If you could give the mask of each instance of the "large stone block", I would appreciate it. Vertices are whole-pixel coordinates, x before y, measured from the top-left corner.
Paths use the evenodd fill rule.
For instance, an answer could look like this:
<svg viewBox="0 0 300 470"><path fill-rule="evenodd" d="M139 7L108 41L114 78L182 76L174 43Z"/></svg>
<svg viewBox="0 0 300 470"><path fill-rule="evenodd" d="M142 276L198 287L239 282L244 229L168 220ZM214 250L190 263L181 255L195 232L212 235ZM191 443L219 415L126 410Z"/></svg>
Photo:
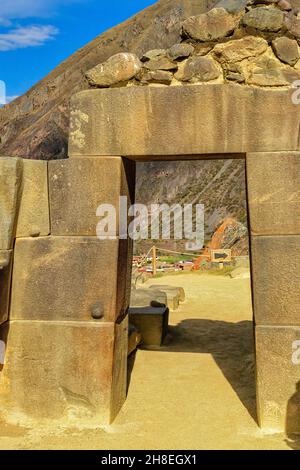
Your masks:
<svg viewBox="0 0 300 470"><path fill-rule="evenodd" d="M257 235L269 235L300 234L300 152L279 153L248 153L246 158L247 162L247 178L250 218L250 225L252 234Z"/></svg>
<svg viewBox="0 0 300 470"><path fill-rule="evenodd" d="M16 237L44 236L49 235L50 231L49 212L48 187L48 171L47 167L48 163L44 161L27 160L23 160L23 187L18 220Z"/></svg>
<svg viewBox="0 0 300 470"><path fill-rule="evenodd" d="M109 240L101 241L94 237L42 237L34 239L17 239L15 248L11 310L11 319L18 320L74 320L113 321L120 316L124 315L129 305L131 267L130 262L131 243L127 240Z"/></svg>
<svg viewBox="0 0 300 470"><path fill-rule="evenodd" d="M297 150L300 118L300 107L292 104L292 94L295 90L269 89L262 89L232 84L206 84L183 87L140 87L118 88L103 90L86 90L74 96L71 107L71 127L69 149L69 156L87 155L92 156L121 155L136 159L180 159L202 154L226 154L221 158L232 157L231 153L240 154L244 152Z"/></svg>
<svg viewBox="0 0 300 470"><path fill-rule="evenodd" d="M21 159L8 157L0 157L0 250L8 250L12 248L16 229L16 224L19 206L19 202L21 190L22 178L22 169L23 167Z"/></svg>
<svg viewBox="0 0 300 470"><path fill-rule="evenodd" d="M116 157L97 159L86 157L66 160L60 160L49 162L49 179L51 222L51 235L74 235L95 236L97 223L101 220L96 215L97 207L102 204L112 204L116 210L117 216L117 231L119 235L119 196L127 196L129 206L134 203L135 181L135 163L126 159Z"/></svg>
<svg viewBox="0 0 300 470"><path fill-rule="evenodd" d="M106 424L111 421L112 375L114 356L114 323L73 322L20 321L12 321L0 327L0 340L6 344L5 364L0 377L0 408L8 420L13 419L22 420L25 416L38 419L48 418L62 420L65 425L74 420L78 424L89 423Z"/></svg>
<svg viewBox="0 0 300 470"><path fill-rule="evenodd" d="M285 431L289 434L296 433L300 433L300 327L270 327L260 326L256 328L256 349L257 371L257 391L258 415L261 427L267 430L280 432Z"/></svg>
<svg viewBox="0 0 300 470"><path fill-rule="evenodd" d="M274 236L261 237L252 237L252 272L255 322L258 324L265 325L300 325L299 305L300 293L300 236Z"/></svg>
<svg viewBox="0 0 300 470"><path fill-rule="evenodd" d="M11 259L6 267L0 268L0 324L1 324L7 321L8 317L10 301L11 278L12 265L12 261ZM1 257L1 252L0 255Z"/></svg>

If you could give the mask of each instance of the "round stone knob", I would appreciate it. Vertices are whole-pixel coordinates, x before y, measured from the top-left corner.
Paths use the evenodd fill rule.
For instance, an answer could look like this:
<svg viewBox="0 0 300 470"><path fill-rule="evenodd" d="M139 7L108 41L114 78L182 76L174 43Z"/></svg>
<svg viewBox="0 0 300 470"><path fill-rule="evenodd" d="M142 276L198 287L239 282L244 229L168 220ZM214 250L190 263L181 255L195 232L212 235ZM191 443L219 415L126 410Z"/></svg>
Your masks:
<svg viewBox="0 0 300 470"><path fill-rule="evenodd" d="M101 302L98 302L93 305L91 309L92 318L96 319L97 320L103 319L104 315L104 310L103 306Z"/></svg>

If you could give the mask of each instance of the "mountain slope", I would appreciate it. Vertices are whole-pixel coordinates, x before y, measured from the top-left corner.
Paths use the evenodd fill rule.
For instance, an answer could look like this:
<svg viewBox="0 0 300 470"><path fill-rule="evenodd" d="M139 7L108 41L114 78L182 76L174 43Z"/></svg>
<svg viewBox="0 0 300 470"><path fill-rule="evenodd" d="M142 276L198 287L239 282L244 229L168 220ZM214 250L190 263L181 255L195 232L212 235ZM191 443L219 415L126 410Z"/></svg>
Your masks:
<svg viewBox="0 0 300 470"><path fill-rule="evenodd" d="M170 46L179 40L180 24L184 18L206 11L212 0L162 0L154 5L139 13L127 21L100 35L61 64L43 80L36 85L24 95L0 110L0 154L40 159L64 158L67 154L67 149L69 102L71 96L75 93L88 87L83 73L117 52L126 51L134 52L139 55L153 48Z"/></svg>
<svg viewBox="0 0 300 470"><path fill-rule="evenodd" d="M48 160L67 157L67 149L69 118L69 100L73 94L88 87L83 73L117 52L124 51L134 52L140 55L149 49L168 47L179 41L182 19L207 11L214 4L216 0L162 0L154 5L101 35L70 57L24 95L0 110L0 155L20 156L28 158ZM242 223L246 223L244 163L238 160L221 161L165 162L138 164L137 201L149 204L159 202L171 203L178 202L197 202L204 203L206 207L206 221L207 233L211 234L215 228L225 216L233 216Z"/></svg>

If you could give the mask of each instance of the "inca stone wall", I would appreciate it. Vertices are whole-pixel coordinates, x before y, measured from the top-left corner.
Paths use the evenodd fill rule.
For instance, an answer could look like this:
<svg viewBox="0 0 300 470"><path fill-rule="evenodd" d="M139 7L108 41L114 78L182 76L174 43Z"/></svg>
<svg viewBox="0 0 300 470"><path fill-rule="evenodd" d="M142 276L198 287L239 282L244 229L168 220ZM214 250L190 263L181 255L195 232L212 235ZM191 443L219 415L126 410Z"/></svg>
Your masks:
<svg viewBox="0 0 300 470"><path fill-rule="evenodd" d="M300 410L299 405L300 363L296 356L300 338L300 224L300 152L295 152L247 153L247 174L252 254L253 301L256 326L256 344L258 403L258 415L263 428L279 431L285 430L290 434L300 431Z"/></svg>
<svg viewBox="0 0 300 470"><path fill-rule="evenodd" d="M251 252L256 343L258 416L261 427L273 431L299 432L299 394L300 371L295 355L300 339L299 308L300 288L299 267L300 263L299 188L299 141L300 109L293 99L293 82L298 76L298 44L296 30L290 27L300 21L294 12L284 13L282 4L261 7L254 5L238 14L231 15L219 9L186 21L183 25L183 33L190 38L167 51L149 51L140 59L131 55L114 57L89 72L87 78L94 89L80 93L72 99L69 155L75 159L85 155L97 159L113 155L122 155L134 160L175 160L195 158L231 158L235 156L246 159L251 238ZM151 72L168 73L170 81L158 84ZM172 53L176 48L189 57L173 58ZM113 70L121 59L122 80ZM283 60L283 47L295 51ZM205 28L209 29L210 45L207 40Z"/></svg>
<svg viewBox="0 0 300 470"><path fill-rule="evenodd" d="M1 219L0 230L0 285L4 301L1 312L1 339L7 346L5 365L1 374L0 403L8 415L18 410L32 416L107 422L113 419L126 398L127 313L129 301L131 243L119 238L100 242L96 237L96 214L94 204L110 203L118 207L119 195L128 195L129 204L133 201L136 160L175 160L197 158L245 158L247 167L248 198L250 217L253 296L256 337L258 418L262 427L270 430L300 432L299 407L300 366L295 351L300 343L299 301L300 295L299 141L300 107L292 100L294 80L299 78L298 61L299 16L286 0L265 5L232 1L207 13L186 20L182 26L182 42L166 50L150 51L139 58L129 53L115 56L88 72L87 77L93 88L78 94L72 99L69 150L70 160L30 165L25 161L4 158L0 160L0 177L6 187L0 186ZM38 199L33 189L36 185L42 189ZM12 295L9 301L9 286L12 271Z"/></svg>
<svg viewBox="0 0 300 470"><path fill-rule="evenodd" d="M128 240L100 241L96 236L96 208L103 202L118 203L120 194L128 195L130 205L134 194L135 176L134 164L117 157L113 159L83 159L55 161L51 163L0 157L0 215L0 262L0 340L6 344L5 366L1 365L0 386L0 411L7 420L30 418L62 420L65 424L73 420L82 422L109 423L118 412L126 397L128 323L127 316L129 301L131 274L131 244Z"/></svg>

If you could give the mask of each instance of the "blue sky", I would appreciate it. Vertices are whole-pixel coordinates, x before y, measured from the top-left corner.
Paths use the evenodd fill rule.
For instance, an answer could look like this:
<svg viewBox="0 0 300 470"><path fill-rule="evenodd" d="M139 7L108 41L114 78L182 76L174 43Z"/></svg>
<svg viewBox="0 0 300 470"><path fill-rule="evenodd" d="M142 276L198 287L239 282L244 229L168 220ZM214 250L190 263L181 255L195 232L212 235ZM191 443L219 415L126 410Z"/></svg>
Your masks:
<svg viewBox="0 0 300 470"><path fill-rule="evenodd" d="M48 73L63 60L101 33L125 20L141 10L155 3L157 0L110 0L106 1L96 0L0 0L0 80L5 82L8 100L25 92Z"/></svg>

